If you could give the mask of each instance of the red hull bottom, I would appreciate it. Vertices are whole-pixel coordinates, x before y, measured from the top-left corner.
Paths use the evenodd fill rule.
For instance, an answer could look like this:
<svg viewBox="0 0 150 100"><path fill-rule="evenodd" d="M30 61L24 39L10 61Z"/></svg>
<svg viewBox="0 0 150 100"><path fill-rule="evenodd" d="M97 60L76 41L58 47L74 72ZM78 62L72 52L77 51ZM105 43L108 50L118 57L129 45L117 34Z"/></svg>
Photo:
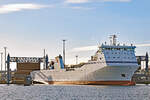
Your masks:
<svg viewBox="0 0 150 100"><path fill-rule="evenodd" d="M68 84L72 85L70 84L75 85L114 85L127 86L131 86L135 85L135 82L131 81L48 81L48 84Z"/></svg>

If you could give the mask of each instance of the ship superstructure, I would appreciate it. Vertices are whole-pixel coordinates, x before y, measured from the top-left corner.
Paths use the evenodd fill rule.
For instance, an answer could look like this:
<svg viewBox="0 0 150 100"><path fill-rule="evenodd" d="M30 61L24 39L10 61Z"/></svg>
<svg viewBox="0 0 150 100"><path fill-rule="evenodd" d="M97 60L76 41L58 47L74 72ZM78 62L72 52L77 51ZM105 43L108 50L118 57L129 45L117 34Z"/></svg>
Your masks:
<svg viewBox="0 0 150 100"><path fill-rule="evenodd" d="M113 39L117 37L115 35L111 36L113 37L110 43L110 45L102 44L103 45L99 46L99 49L94 56L91 57L92 62L93 61L97 61L102 63L106 63L107 66L127 66L134 65L132 66L136 65L137 67L137 62L135 54L135 49L136 47L131 44L131 46L119 45L121 44L116 45L116 39Z"/></svg>
<svg viewBox="0 0 150 100"><path fill-rule="evenodd" d="M73 70L69 71L63 68L62 60L60 56L56 58L56 61L54 65L53 63L54 68L50 70L43 70L35 71L31 72L31 74L33 81L45 83L54 84L92 84L101 85L99 84L108 85L133 85L136 83L132 82L132 76L139 66L138 66L135 54L135 49L136 47L132 45L131 46L121 45L116 43L116 35L112 35L110 38L110 43L108 46L106 43L101 45L98 49L94 56L91 56L91 60L90 60L81 67L80 68L76 68Z"/></svg>

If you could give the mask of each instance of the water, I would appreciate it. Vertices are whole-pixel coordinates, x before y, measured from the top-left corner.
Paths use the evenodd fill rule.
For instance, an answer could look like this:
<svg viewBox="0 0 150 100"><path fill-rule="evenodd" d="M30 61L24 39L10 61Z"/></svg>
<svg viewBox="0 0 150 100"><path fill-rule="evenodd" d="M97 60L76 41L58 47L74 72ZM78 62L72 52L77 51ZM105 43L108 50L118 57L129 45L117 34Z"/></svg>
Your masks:
<svg viewBox="0 0 150 100"><path fill-rule="evenodd" d="M72 85L66 86L68 85L39 85L27 86L9 85L11 86L4 85L0 85L0 100L150 100L150 86L143 85L131 86L96 86Z"/></svg>

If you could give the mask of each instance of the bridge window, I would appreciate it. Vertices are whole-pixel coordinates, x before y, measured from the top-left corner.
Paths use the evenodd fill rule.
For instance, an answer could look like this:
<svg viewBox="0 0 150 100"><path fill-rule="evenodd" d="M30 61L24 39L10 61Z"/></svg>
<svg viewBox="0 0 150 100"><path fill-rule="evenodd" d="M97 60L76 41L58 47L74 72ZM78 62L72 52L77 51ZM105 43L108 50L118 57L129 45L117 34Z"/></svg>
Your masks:
<svg viewBox="0 0 150 100"><path fill-rule="evenodd" d="M111 48L108 48L108 50L111 50Z"/></svg>
<svg viewBox="0 0 150 100"><path fill-rule="evenodd" d="M128 48L124 48L125 52L127 49Z"/></svg>
<svg viewBox="0 0 150 100"><path fill-rule="evenodd" d="M117 48L117 50L120 50L120 48Z"/></svg>

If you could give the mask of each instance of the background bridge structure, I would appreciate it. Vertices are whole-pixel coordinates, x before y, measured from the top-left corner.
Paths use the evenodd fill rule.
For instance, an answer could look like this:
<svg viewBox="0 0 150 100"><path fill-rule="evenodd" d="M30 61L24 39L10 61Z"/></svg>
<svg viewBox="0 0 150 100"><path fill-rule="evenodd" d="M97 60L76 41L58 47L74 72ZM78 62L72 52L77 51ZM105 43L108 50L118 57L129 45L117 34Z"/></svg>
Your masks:
<svg viewBox="0 0 150 100"><path fill-rule="evenodd" d="M136 56L138 63L140 66L140 67L135 73L132 78L132 80L136 82L138 84L150 84L150 71L148 70L150 70L148 65L149 61L148 53L146 53L146 56Z"/></svg>
<svg viewBox="0 0 150 100"><path fill-rule="evenodd" d="M25 80L28 75L30 75L30 71L31 72L35 70L39 70L41 69L40 66L41 63L44 63L44 69L48 69L48 62L49 64L48 59L48 55L47 55L43 57L10 57L10 56L8 53L6 64L7 62L7 84L10 84L11 73L10 68L11 68L10 63L13 62L17 63L17 69L15 73L14 71L14 76L12 78L12 83L17 84L25 84Z"/></svg>
<svg viewBox="0 0 150 100"><path fill-rule="evenodd" d="M137 61L140 66L140 69L142 69L142 62L144 62L144 64L143 65L145 70L148 71L148 67L150 67L148 65L149 61L149 57L147 52L145 56L136 56Z"/></svg>

